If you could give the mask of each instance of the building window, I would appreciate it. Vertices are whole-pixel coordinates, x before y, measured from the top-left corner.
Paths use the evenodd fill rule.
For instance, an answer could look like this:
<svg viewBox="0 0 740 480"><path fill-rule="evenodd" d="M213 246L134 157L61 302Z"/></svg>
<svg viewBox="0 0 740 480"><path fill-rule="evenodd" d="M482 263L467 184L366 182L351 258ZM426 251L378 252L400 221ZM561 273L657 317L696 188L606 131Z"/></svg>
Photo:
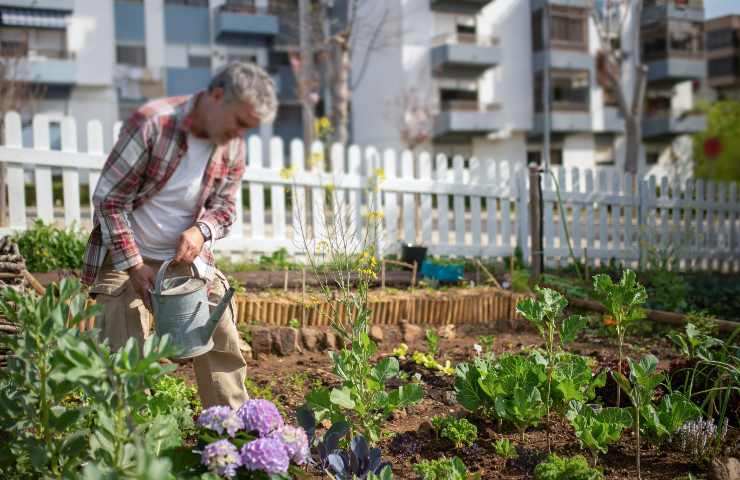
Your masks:
<svg viewBox="0 0 740 480"><path fill-rule="evenodd" d="M642 50L643 60L647 61L664 59L671 54L690 57L699 57L703 55L703 29L702 24L682 21L672 21L667 24L655 24L642 30Z"/></svg>
<svg viewBox="0 0 740 480"><path fill-rule="evenodd" d="M119 65L125 65L137 67L146 67L146 46L116 45L116 63Z"/></svg>
<svg viewBox="0 0 740 480"><path fill-rule="evenodd" d="M534 164L539 165L541 162L541 155L540 151L527 151L527 165Z"/></svg>
<svg viewBox="0 0 740 480"><path fill-rule="evenodd" d="M588 23L587 13L585 10L576 8L565 8L553 6L551 10L550 34L552 41L553 47L559 48L588 49L587 27Z"/></svg>
<svg viewBox="0 0 740 480"><path fill-rule="evenodd" d="M66 33L64 30L50 29L2 27L0 30L0 51L3 56L22 56L52 58L66 58Z"/></svg>
<svg viewBox="0 0 740 480"><path fill-rule="evenodd" d="M441 110L453 110L458 111L462 110L471 111L477 111L479 106L478 95L478 91L472 91L453 89L440 89L440 106Z"/></svg>
<svg viewBox="0 0 740 480"><path fill-rule="evenodd" d="M724 28L716 30L707 33L707 42L706 46L708 50L714 50L726 48L735 48L740 47L740 35L734 28Z"/></svg>
<svg viewBox="0 0 740 480"><path fill-rule="evenodd" d="M731 57L727 57L715 59L710 59L708 62L708 75L711 77L716 77L728 75L733 75L737 76L740 75L740 58L733 56Z"/></svg>
<svg viewBox="0 0 740 480"><path fill-rule="evenodd" d="M246 63L250 63L257 64L257 56L253 54L227 54L227 60L229 63L237 61Z"/></svg>
<svg viewBox="0 0 740 480"><path fill-rule="evenodd" d="M646 164L649 165L654 165L658 164L660 154L656 152L646 152Z"/></svg>
<svg viewBox="0 0 740 480"><path fill-rule="evenodd" d="M590 108L590 91L589 72L586 70L561 70L555 69L551 71L551 91L550 98L552 109L560 111L588 111ZM537 112L542 112L544 103L542 97L544 77L542 73L538 73L535 78L535 107Z"/></svg>
<svg viewBox="0 0 740 480"><path fill-rule="evenodd" d="M543 32L542 28L543 18L542 11L540 10L532 14L532 25L531 29L532 35L532 41L533 51L540 51L544 48L543 41Z"/></svg>
<svg viewBox="0 0 740 480"><path fill-rule="evenodd" d="M563 165L563 150L559 148L555 149L551 149L550 152L550 164L551 166L556 165Z"/></svg>
<svg viewBox="0 0 740 480"><path fill-rule="evenodd" d="M210 69L212 66L211 57L207 55L188 55L188 66L191 68L206 68Z"/></svg>

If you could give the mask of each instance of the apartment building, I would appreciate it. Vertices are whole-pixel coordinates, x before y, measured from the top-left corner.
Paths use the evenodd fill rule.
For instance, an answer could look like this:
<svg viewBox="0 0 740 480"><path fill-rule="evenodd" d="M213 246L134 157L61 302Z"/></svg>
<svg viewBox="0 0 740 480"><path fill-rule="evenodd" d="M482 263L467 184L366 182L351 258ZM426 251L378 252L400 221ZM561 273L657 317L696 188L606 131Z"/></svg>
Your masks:
<svg viewBox="0 0 740 480"><path fill-rule="evenodd" d="M288 52L295 47L295 36L286 22L281 22L281 6L278 2L263 0L115 0L116 79L119 95L120 117L124 118L140 104L150 98L188 94L206 87L213 73L229 62L236 60L250 61L261 66L271 73L277 84L281 106L274 125L265 125L260 129L264 139L274 135L289 139L302 136L301 110L296 98L295 83L289 61Z"/></svg>
<svg viewBox="0 0 740 480"><path fill-rule="evenodd" d="M740 100L740 15L729 15L706 21L706 51L708 70L707 84L716 91L718 99L724 98Z"/></svg>
<svg viewBox="0 0 740 480"><path fill-rule="evenodd" d="M624 123L617 107L615 96L600 79L597 64L600 40L590 9L591 2L584 0L419 0L411 2L383 2L389 16L369 6L362 18L399 18L398 22L384 26L383 35L400 40L377 51L360 52L357 69L369 54L371 64L353 95L354 141L398 149L413 146L421 150L471 157L508 159L522 164L542 159L546 128L550 133L550 163L567 166L622 166L624 161ZM703 54L703 7L700 0L646 0L639 26L642 39L640 51L649 68L640 167L642 173L660 173L674 164L682 149L676 146L676 138L703 129L706 119L693 113L697 88L706 75ZM427 134L413 137L426 139L414 145L403 135L409 119L409 102L416 112L420 103L432 111ZM632 35L624 32L611 38L629 52ZM544 85L549 84L549 109L544 107ZM622 88L631 92L631 80L627 78Z"/></svg>
<svg viewBox="0 0 740 480"><path fill-rule="evenodd" d="M60 121L63 116L72 116L82 125L95 118L102 121L107 141L112 141L113 126L118 116L112 58L114 54L113 32L113 10L111 2L95 2L83 0L1 0L0 5L0 56L5 65L5 81L20 81L26 84L34 100L22 111L24 123L24 142L30 144L32 137L31 115L34 111L46 113L51 121L50 148L60 148ZM85 135L79 135L79 145L85 146Z"/></svg>

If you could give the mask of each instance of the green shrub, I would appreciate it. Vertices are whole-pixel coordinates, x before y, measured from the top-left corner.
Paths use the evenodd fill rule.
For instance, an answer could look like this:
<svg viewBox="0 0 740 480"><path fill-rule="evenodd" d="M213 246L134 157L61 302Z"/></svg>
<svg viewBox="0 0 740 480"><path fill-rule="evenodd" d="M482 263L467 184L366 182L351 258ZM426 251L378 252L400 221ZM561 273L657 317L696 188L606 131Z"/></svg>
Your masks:
<svg viewBox="0 0 740 480"><path fill-rule="evenodd" d="M550 454L545 462L540 463L535 469L535 480L602 480L604 477L600 471L590 467L586 459L580 455L568 458L562 458L554 454Z"/></svg>
<svg viewBox="0 0 740 480"><path fill-rule="evenodd" d="M446 438L454 444L455 448L459 449L465 446L471 447L477 439L477 427L465 418L458 419L450 416L446 417L433 417L432 424L434 428L442 438Z"/></svg>
<svg viewBox="0 0 740 480"><path fill-rule="evenodd" d="M82 267L83 257L86 246L86 235L78 228L61 229L53 225L47 225L41 220L36 220L30 229L16 233L13 238L18 245L21 253L25 257L27 269L32 272L47 272L59 269L67 269L78 270Z"/></svg>

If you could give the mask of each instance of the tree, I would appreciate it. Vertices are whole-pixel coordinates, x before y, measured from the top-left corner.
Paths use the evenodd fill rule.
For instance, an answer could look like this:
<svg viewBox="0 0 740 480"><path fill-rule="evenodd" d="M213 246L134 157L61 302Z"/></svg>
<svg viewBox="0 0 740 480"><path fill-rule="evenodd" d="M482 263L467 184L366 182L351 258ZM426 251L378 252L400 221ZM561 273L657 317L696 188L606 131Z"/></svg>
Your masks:
<svg viewBox="0 0 740 480"><path fill-rule="evenodd" d="M597 81L616 98L618 108L624 120L625 132L625 171L636 176L642 140L642 120L647 78L647 67L642 62L640 56L641 41L640 37L641 17L643 6L643 0L607 0L603 2L593 0L590 5L591 13L600 41L600 47L597 58Z"/></svg>
<svg viewBox="0 0 740 480"><path fill-rule="evenodd" d="M349 109L352 91L361 81L372 52L397 41L397 36L383 33L393 21L385 1L371 0L298 0L299 9L296 16L295 0L280 0L277 7L281 20L281 34L288 43L298 44L298 50L291 52L291 62L297 81L298 96L304 108L304 140L313 141L316 135L308 135L306 129L310 129L313 133L316 106L319 100L322 85L328 87L329 104L329 117L332 123L333 141L344 144L349 142ZM353 57L362 55L359 70L352 72ZM357 14L368 10L371 14ZM312 113L309 119L307 112L308 108Z"/></svg>
<svg viewBox="0 0 740 480"><path fill-rule="evenodd" d="M733 181L740 182L740 102L733 100L722 100L705 107L707 118L707 130L693 135L693 142L694 158L696 162L695 173L697 177L721 181Z"/></svg>

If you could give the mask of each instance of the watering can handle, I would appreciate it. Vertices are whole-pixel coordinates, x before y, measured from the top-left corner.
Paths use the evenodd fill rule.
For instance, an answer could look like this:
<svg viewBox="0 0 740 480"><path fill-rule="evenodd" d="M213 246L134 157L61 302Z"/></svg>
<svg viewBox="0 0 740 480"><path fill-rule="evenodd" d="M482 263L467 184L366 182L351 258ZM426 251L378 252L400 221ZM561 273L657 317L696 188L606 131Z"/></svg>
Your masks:
<svg viewBox="0 0 740 480"><path fill-rule="evenodd" d="M166 272L173 261L173 259L171 259L163 262L158 271L155 280L154 288L154 292L157 296L161 294L162 286ZM191 269L194 278L200 278L198 271L192 264Z"/></svg>

